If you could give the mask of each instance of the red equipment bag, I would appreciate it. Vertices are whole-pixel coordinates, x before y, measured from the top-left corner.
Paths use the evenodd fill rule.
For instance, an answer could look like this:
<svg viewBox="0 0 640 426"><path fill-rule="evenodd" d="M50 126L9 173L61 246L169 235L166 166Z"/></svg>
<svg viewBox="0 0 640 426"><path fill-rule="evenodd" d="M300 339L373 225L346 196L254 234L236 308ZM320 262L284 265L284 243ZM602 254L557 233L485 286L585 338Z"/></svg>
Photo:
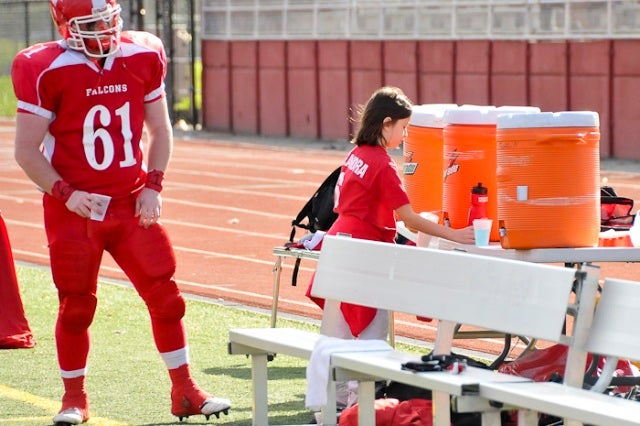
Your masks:
<svg viewBox="0 0 640 426"><path fill-rule="evenodd" d="M618 196L616 192L612 187L605 186L601 188L601 231L614 230L625 231L630 229L634 221L634 217L631 213L634 203L633 199Z"/></svg>
<svg viewBox="0 0 640 426"><path fill-rule="evenodd" d="M546 381L561 381L567 360L568 346L557 344L547 348L536 350L513 361L504 363L498 368L498 372L529 378L535 381L541 382ZM592 354L588 354L585 368L585 372L590 371L589 377L584 378L588 382L595 382L601 371L604 366L605 358L599 358L597 368L591 368L593 360ZM634 371L629 360L619 360L616 369L614 376L623 377L634 376ZM625 393L629 391L629 388L624 386L617 386L613 393Z"/></svg>
<svg viewBox="0 0 640 426"><path fill-rule="evenodd" d="M393 398L381 398L374 401L374 405L376 416L376 422L375 426L432 426L432 401L426 399L416 398L403 401ZM339 426L358 426L358 403L348 408L344 409L340 415L339 422Z"/></svg>

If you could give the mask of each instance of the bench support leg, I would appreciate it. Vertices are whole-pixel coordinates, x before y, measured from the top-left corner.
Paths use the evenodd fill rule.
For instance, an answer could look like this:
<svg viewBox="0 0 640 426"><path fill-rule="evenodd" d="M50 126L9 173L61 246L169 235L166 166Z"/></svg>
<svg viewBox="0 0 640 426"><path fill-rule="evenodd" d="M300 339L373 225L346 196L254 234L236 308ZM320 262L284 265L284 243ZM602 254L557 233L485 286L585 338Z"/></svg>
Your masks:
<svg viewBox="0 0 640 426"><path fill-rule="evenodd" d="M537 426L539 423L538 417L539 413L535 411L524 409L520 409L517 413L517 426Z"/></svg>
<svg viewBox="0 0 640 426"><path fill-rule="evenodd" d="M336 383L330 376L327 388L327 401L326 405L322 407L321 411L322 411L323 426L336 426L337 422L336 392Z"/></svg>
<svg viewBox="0 0 640 426"><path fill-rule="evenodd" d="M253 400L252 411L253 426L261 426L268 425L268 397L267 354L254 354L251 356L252 366Z"/></svg>
<svg viewBox="0 0 640 426"><path fill-rule="evenodd" d="M434 347L433 352L436 355L445 355L450 354L453 342L454 335L455 333L456 323L448 321L439 321L438 324L436 336L434 343Z"/></svg>
<svg viewBox="0 0 640 426"><path fill-rule="evenodd" d="M573 325L573 344L569 346L564 378L564 384L570 386L581 388L583 384L584 374L584 368L587 358L587 352L583 349L588 337L593 319L595 309L599 277L599 269L595 267L587 265L581 265L580 271L586 272L586 275L579 275L576 284L576 300L580 300L579 313Z"/></svg>
<svg viewBox="0 0 640 426"><path fill-rule="evenodd" d="M374 406L375 396L375 381L359 381L358 390L358 415L359 425L375 425L375 410Z"/></svg>
<svg viewBox="0 0 640 426"><path fill-rule="evenodd" d="M501 419L501 415L499 411L486 411L481 413L481 426L501 426L502 424Z"/></svg>
<svg viewBox="0 0 640 426"><path fill-rule="evenodd" d="M451 424L450 405L451 407L450 399L450 395L446 393L437 391L432 391L432 398L433 420L433 426L450 426Z"/></svg>
<svg viewBox="0 0 640 426"><path fill-rule="evenodd" d="M278 306L279 290L283 259L282 256L278 256L276 259L273 270L274 279L273 286L273 290L271 320L271 328L275 328L276 326Z"/></svg>

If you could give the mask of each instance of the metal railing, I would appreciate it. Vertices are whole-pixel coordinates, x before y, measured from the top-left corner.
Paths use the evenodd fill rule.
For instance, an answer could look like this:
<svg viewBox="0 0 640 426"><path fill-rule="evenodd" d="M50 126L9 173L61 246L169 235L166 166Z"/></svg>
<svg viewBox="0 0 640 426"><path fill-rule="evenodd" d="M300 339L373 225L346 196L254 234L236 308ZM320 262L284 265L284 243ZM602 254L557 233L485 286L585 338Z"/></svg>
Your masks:
<svg viewBox="0 0 640 426"><path fill-rule="evenodd" d="M433 40L488 39L539 40L640 38L640 0L380 0L203 0L203 39L214 39L424 39Z"/></svg>

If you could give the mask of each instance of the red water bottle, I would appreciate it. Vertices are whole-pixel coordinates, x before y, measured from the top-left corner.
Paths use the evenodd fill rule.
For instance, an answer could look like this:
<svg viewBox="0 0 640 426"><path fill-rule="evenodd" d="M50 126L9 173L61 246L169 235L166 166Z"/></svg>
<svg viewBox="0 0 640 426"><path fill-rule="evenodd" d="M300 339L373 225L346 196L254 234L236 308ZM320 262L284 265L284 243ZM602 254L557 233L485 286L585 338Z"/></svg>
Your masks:
<svg viewBox="0 0 640 426"><path fill-rule="evenodd" d="M449 212L443 212L443 225L446 227L451 227L450 220L448 213Z"/></svg>
<svg viewBox="0 0 640 426"><path fill-rule="evenodd" d="M471 200L468 217L468 225L471 226L474 219L483 218L487 218L488 191L486 187L483 187L480 181L477 186L472 187L471 192Z"/></svg>

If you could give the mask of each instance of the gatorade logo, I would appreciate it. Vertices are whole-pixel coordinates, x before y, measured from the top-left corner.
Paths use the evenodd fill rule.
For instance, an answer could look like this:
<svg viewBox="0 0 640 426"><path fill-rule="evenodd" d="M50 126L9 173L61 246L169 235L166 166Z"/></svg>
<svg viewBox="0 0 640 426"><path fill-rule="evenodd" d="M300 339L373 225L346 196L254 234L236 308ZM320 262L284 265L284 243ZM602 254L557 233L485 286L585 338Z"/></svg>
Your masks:
<svg viewBox="0 0 640 426"><path fill-rule="evenodd" d="M449 155L451 159L447 167L445 168L444 173L444 181L446 182L448 176L449 176L458 172L461 165L457 163L457 160L460 154L457 152L457 148L456 147Z"/></svg>
<svg viewBox="0 0 640 426"><path fill-rule="evenodd" d="M416 170L418 166L418 163L405 163L403 166L403 174L406 175L411 175L415 174Z"/></svg>
<svg viewBox="0 0 640 426"><path fill-rule="evenodd" d="M404 156L403 173L405 175L414 175L418 166L418 163L412 162L412 160L413 152L409 151L407 151Z"/></svg>

